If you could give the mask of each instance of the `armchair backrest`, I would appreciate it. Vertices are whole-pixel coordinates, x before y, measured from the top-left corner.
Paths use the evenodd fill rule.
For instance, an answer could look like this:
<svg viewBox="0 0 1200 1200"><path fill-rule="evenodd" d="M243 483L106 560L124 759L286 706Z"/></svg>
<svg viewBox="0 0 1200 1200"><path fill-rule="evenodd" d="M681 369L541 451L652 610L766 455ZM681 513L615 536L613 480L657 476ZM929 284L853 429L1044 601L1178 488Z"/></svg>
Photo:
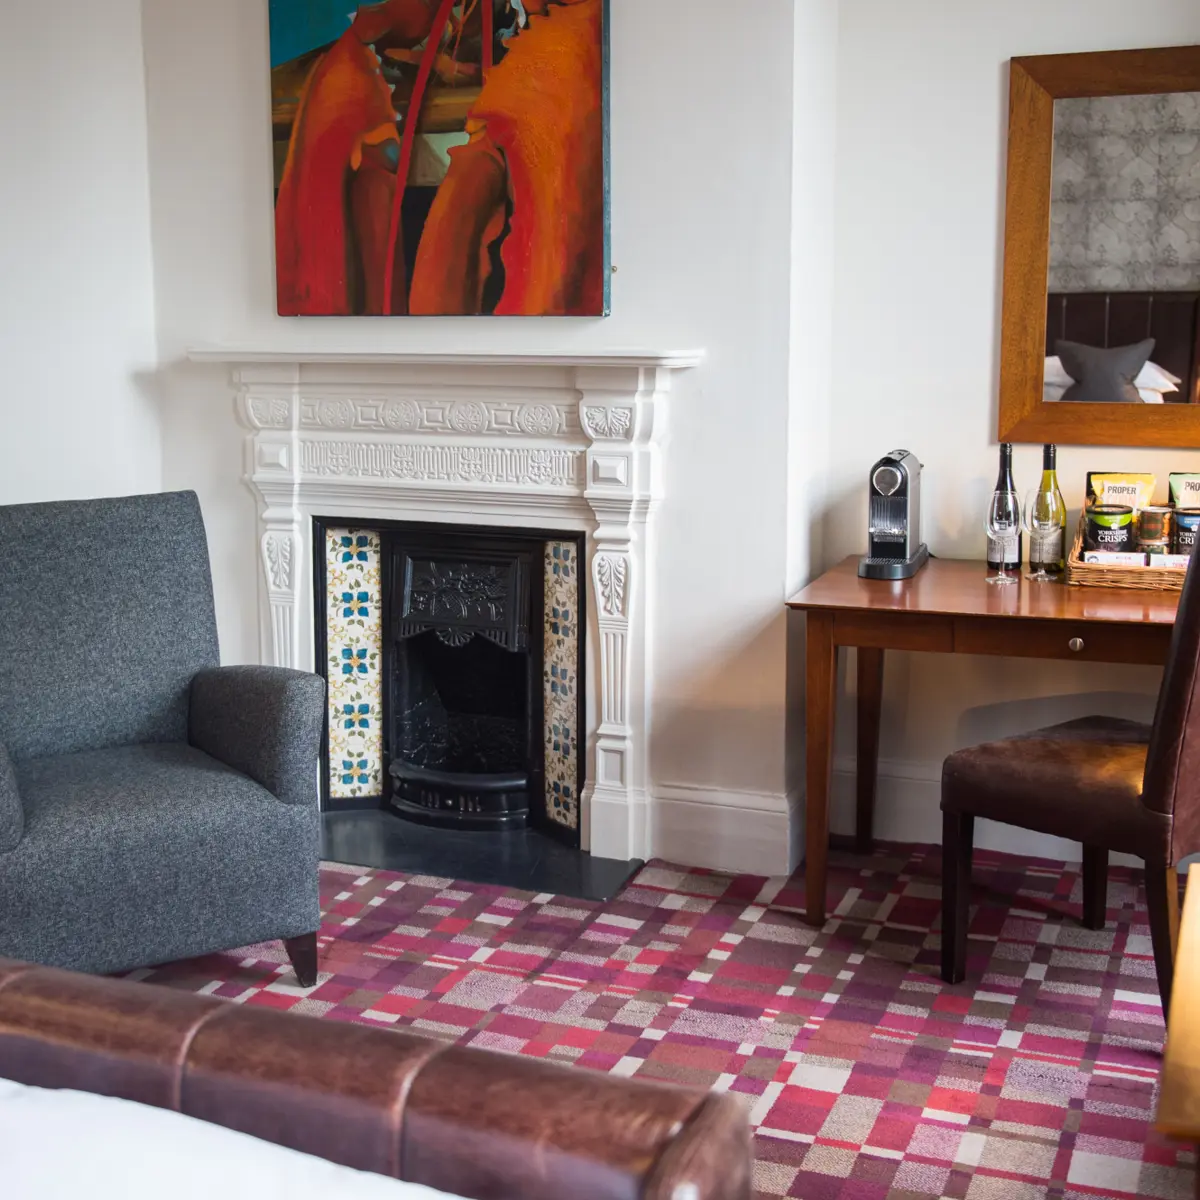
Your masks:
<svg viewBox="0 0 1200 1200"><path fill-rule="evenodd" d="M183 492L99 500L0 506L0 739L14 761L134 743L187 740L188 687L195 671L220 663L204 524L195 493Z"/></svg>

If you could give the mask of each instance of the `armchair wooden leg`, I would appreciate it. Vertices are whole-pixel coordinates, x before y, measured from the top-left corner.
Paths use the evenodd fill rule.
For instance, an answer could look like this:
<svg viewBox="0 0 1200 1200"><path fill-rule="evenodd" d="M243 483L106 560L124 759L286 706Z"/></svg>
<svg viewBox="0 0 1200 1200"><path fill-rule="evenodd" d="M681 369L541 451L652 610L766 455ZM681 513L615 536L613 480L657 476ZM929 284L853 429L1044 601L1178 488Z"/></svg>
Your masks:
<svg viewBox="0 0 1200 1200"><path fill-rule="evenodd" d="M1106 926L1107 913L1108 849L1084 845L1082 864L1082 888L1083 892L1082 923L1087 929L1100 930Z"/></svg>
<svg viewBox="0 0 1200 1200"><path fill-rule="evenodd" d="M943 815L942 963L941 968L942 979L948 983L962 983L966 974L967 946L967 929L969 921L970 884L972 860L974 815L947 811Z"/></svg>
<svg viewBox="0 0 1200 1200"><path fill-rule="evenodd" d="M310 988L316 985L318 972L318 944L317 933L313 932L284 940L285 949L301 987Z"/></svg>
<svg viewBox="0 0 1200 1200"><path fill-rule="evenodd" d="M1157 979L1165 1018L1168 1010L1173 979L1175 954L1178 940L1180 910L1177 873L1174 867L1156 867L1147 863L1145 870L1145 879L1150 927Z"/></svg>

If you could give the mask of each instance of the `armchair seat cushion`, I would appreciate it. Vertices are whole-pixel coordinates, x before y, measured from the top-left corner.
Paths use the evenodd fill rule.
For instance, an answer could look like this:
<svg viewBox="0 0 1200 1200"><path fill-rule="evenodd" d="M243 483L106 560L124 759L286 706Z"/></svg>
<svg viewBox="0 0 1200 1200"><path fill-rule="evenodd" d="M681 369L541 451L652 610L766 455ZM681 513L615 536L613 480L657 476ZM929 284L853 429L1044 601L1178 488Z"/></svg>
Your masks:
<svg viewBox="0 0 1200 1200"><path fill-rule="evenodd" d="M319 926L319 908L314 883L319 859L319 816L315 806L283 803L257 783L192 746L157 742L18 762L15 770L24 814L24 836L13 851L0 855L0 945L9 956L96 972L112 972L311 931Z"/></svg>
<svg viewBox="0 0 1200 1200"><path fill-rule="evenodd" d="M1170 835L1170 819L1142 805L1142 785L1151 730L1150 726L1116 718L1088 717L1014 737L970 747L950 755L943 764L942 811L962 812L1087 844L1139 855L1151 862L1166 862Z"/></svg>

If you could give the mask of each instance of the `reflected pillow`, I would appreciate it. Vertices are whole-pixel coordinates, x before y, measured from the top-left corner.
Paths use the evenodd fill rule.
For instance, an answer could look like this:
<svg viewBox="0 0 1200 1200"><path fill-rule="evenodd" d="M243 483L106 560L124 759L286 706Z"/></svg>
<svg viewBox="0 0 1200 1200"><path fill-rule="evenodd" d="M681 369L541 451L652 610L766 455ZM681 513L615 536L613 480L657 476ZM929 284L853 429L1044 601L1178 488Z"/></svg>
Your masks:
<svg viewBox="0 0 1200 1200"><path fill-rule="evenodd" d="M1155 346L1155 339L1149 338L1128 346L1105 348L1091 346L1059 339L1054 346L1063 367L1075 382L1063 393L1062 402L1105 403L1141 403L1135 380L1146 364Z"/></svg>
<svg viewBox="0 0 1200 1200"><path fill-rule="evenodd" d="M1182 380L1153 361L1148 361L1134 380L1134 385L1142 395L1144 401L1150 403L1162 403L1162 394L1177 392ZM1062 393L1075 382L1063 367L1059 356L1049 356L1045 358L1044 375L1045 399L1056 401L1062 399ZM1153 399L1148 393L1158 393Z"/></svg>

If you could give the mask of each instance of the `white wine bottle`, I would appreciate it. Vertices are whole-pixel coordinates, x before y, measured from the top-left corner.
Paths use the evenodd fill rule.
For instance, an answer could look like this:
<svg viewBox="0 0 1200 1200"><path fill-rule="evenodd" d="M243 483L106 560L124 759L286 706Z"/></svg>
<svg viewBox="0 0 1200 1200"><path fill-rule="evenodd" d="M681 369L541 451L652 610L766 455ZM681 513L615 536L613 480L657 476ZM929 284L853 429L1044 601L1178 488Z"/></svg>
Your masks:
<svg viewBox="0 0 1200 1200"><path fill-rule="evenodd" d="M1043 449L1043 470L1040 484L1027 503L1026 524L1030 535L1029 552L1029 564L1032 578L1042 580L1061 577L1065 569L1065 543L1067 512L1057 477L1056 462L1056 446L1047 444Z"/></svg>

